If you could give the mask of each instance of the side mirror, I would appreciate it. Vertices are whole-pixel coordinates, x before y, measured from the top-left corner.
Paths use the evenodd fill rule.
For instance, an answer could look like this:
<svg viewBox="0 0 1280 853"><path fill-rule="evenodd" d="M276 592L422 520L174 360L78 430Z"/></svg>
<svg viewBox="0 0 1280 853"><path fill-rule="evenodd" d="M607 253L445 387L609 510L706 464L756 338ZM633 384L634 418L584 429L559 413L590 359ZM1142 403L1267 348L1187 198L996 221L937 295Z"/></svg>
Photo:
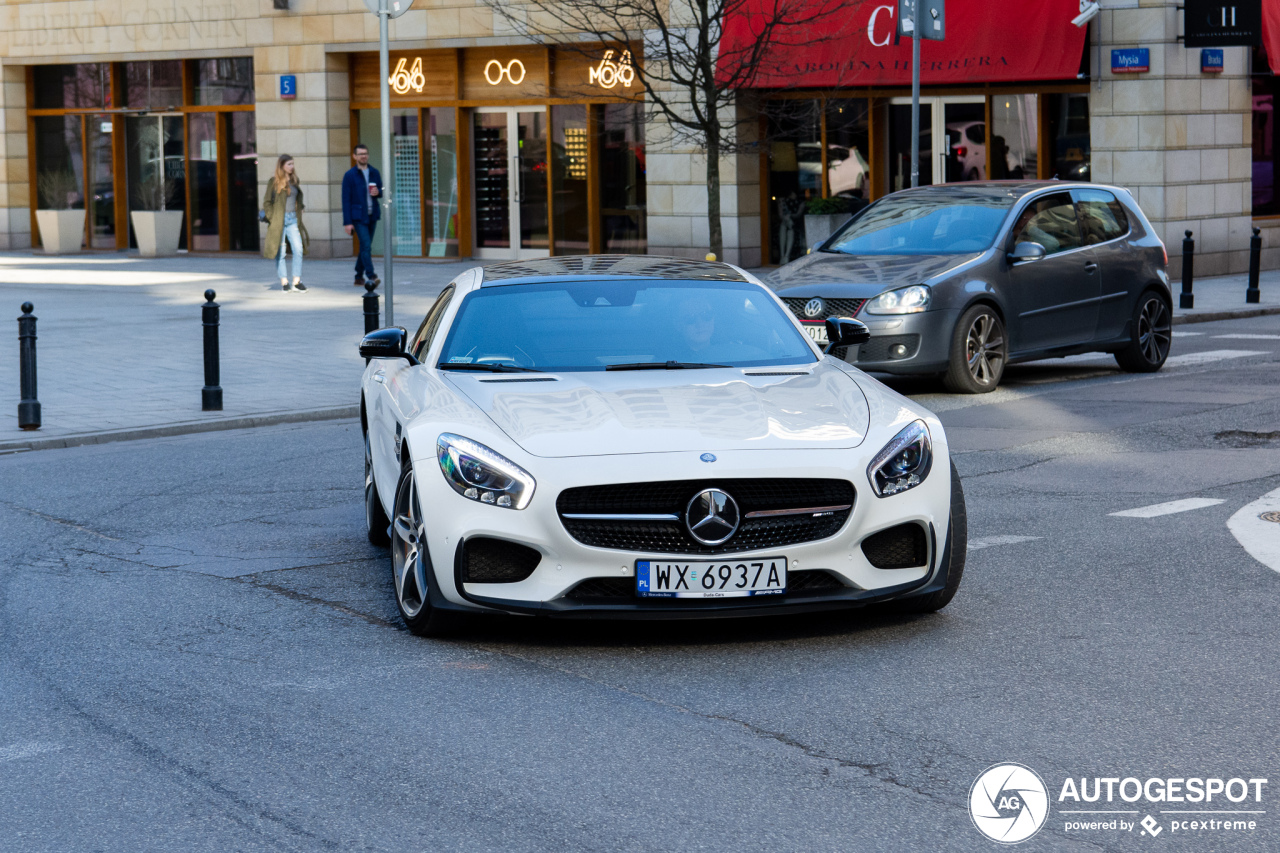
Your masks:
<svg viewBox="0 0 1280 853"><path fill-rule="evenodd" d="M406 351L407 331L402 327L388 327L366 334L360 344L359 350L361 357L366 359L377 358L404 358L411 364L419 364L418 360L412 355Z"/></svg>
<svg viewBox="0 0 1280 853"><path fill-rule="evenodd" d="M832 317L825 320L825 326L829 342L826 352L830 352L836 347L862 344L868 342L871 338L870 331L866 325L859 321L849 318Z"/></svg>
<svg viewBox="0 0 1280 853"><path fill-rule="evenodd" d="M1035 242L1019 242L1015 246L1013 251L1007 255L1008 260L1015 264L1043 259L1046 255L1046 250L1044 246Z"/></svg>

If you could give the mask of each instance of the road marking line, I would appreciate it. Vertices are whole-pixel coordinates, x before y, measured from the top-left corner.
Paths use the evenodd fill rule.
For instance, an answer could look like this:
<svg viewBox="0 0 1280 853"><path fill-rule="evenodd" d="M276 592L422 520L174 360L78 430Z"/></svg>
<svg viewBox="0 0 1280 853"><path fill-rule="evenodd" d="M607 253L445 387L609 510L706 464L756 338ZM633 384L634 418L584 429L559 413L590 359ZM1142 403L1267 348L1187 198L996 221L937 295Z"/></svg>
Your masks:
<svg viewBox="0 0 1280 853"><path fill-rule="evenodd" d="M56 743L38 742L17 743L6 747L0 747L0 762L22 759L44 753L62 750L64 746Z"/></svg>
<svg viewBox="0 0 1280 853"><path fill-rule="evenodd" d="M1270 352L1238 350L1212 350L1202 352L1190 353L1170 357L1165 361L1165 366L1189 366L1210 363L1222 360L1271 354Z"/></svg>
<svg viewBox="0 0 1280 853"><path fill-rule="evenodd" d="M1280 488L1239 509L1227 522L1229 530L1243 548L1255 559L1276 572L1280 572L1280 524L1259 518L1265 513L1280 511Z"/></svg>
<svg viewBox="0 0 1280 853"><path fill-rule="evenodd" d="M1043 537L1031 536L1007 535L997 535L995 536L981 537L968 540L967 549L971 551L996 546L1013 544L1017 544L1022 542L1039 540Z"/></svg>
<svg viewBox="0 0 1280 853"><path fill-rule="evenodd" d="M1234 333L1213 336L1214 338L1229 339L1245 339L1268 340L1280 340L1280 335L1272 334L1256 334Z"/></svg>
<svg viewBox="0 0 1280 853"><path fill-rule="evenodd" d="M1127 510L1110 513L1109 515L1117 517L1150 518L1183 512L1217 505L1225 502L1220 499L1196 498L1186 499L1163 503Z"/></svg>
<svg viewBox="0 0 1280 853"><path fill-rule="evenodd" d="M1202 336L1206 333L1200 332L1173 331L1172 334L1173 337L1181 337Z"/></svg>

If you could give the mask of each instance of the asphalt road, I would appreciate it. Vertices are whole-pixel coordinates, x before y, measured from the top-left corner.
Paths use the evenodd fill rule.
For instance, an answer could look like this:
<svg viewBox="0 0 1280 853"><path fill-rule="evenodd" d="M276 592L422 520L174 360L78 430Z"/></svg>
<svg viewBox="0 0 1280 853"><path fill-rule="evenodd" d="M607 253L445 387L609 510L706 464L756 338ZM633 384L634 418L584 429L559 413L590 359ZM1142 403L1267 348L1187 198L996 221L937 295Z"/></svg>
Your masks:
<svg viewBox="0 0 1280 853"><path fill-rule="evenodd" d="M1037 771L1050 788L1051 816L1024 850L1280 850L1276 734L1280 708L1280 574L1250 557L1226 527L1231 514L1280 485L1280 317L1180 326L1172 365L1157 376L1120 375L1105 358L1016 367L995 395L952 398L928 381L895 383L939 411L959 456L975 546L956 602L933 617L889 618L864 614L692 624L583 625L495 618L448 642L417 639L402 628L393 605L387 556L363 540L359 424L342 421L0 456L0 848L6 851L467 850L983 851L999 848L976 831L967 809L970 785L990 764L1017 761ZM1165 804L1110 805L1160 820L1163 834L1066 829L1058 792L1067 777L1269 778L1261 804L1215 801L1213 808L1259 810L1252 832L1175 833ZM1191 497L1221 503L1145 519L1110 514Z"/></svg>

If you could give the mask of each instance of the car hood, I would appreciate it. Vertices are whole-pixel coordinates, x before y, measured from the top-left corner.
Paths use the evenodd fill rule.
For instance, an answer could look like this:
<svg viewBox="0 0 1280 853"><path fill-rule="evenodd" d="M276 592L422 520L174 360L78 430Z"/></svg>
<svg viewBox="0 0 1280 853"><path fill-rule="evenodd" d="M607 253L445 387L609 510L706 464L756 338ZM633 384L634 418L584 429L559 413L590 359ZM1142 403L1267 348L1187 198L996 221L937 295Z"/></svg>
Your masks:
<svg viewBox="0 0 1280 853"><path fill-rule="evenodd" d="M869 418L868 403L857 383L839 368L825 362L810 366L738 369L559 373L552 382L500 375L448 373L446 379L527 452L540 457L567 457L679 451L718 451L752 449L827 449L856 447L865 439Z"/></svg>
<svg viewBox="0 0 1280 853"><path fill-rule="evenodd" d="M768 280L781 296L801 297L816 296L860 298L871 298L888 289L922 283L979 258L983 253L935 255L867 255L857 256L826 252L816 253L805 256L773 272Z"/></svg>

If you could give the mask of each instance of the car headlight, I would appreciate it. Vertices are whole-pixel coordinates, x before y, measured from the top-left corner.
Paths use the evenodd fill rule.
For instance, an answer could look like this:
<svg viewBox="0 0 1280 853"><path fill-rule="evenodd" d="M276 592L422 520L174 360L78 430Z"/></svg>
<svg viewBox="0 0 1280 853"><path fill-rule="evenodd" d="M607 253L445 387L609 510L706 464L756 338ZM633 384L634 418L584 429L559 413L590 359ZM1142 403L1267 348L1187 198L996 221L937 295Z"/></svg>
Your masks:
<svg viewBox="0 0 1280 853"><path fill-rule="evenodd" d="M925 285L914 285L909 287L883 293L869 301L866 306L865 311L871 314L903 314L923 312L928 309L931 299L931 292L929 287Z"/></svg>
<svg viewBox="0 0 1280 853"><path fill-rule="evenodd" d="M530 503L536 484L532 475L510 460L488 447L461 436L446 433L440 435L437 441L438 460L442 473L453 489L466 498L503 508L524 509Z"/></svg>
<svg viewBox="0 0 1280 853"><path fill-rule="evenodd" d="M932 462L931 438L926 425L922 420L916 420L899 432L876 456L867 469L868 477L877 496L886 497L908 490L920 484L928 476Z"/></svg>

